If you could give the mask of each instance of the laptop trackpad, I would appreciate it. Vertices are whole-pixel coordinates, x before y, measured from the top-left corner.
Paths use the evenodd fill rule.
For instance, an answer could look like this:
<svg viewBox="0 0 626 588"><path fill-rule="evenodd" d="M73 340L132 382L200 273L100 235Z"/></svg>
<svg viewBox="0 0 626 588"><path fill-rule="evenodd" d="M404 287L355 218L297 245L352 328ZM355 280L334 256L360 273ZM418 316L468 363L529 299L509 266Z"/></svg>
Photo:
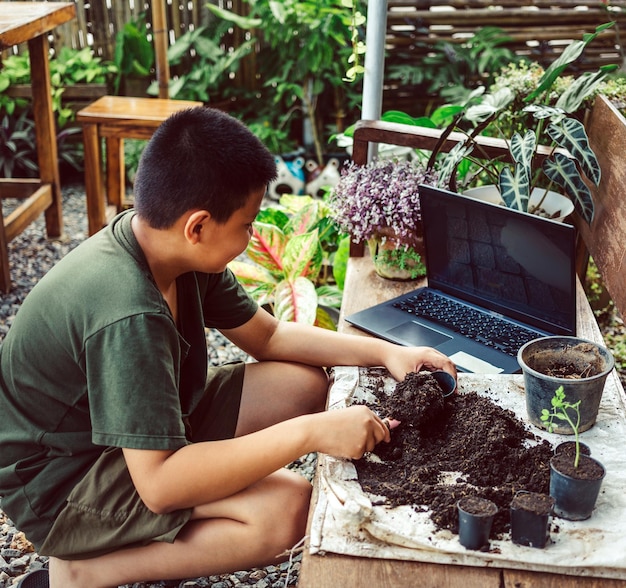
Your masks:
<svg viewBox="0 0 626 588"><path fill-rule="evenodd" d="M423 325L411 321L402 324L387 331L389 335L402 340L410 345L421 346L419 345L436 347L452 338L440 332Z"/></svg>

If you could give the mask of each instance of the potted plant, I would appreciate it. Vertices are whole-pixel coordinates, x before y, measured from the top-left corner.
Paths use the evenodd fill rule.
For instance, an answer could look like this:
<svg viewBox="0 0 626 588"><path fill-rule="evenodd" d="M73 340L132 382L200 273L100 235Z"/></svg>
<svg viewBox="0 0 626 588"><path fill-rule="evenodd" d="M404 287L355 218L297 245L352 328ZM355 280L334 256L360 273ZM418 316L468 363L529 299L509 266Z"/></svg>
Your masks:
<svg viewBox="0 0 626 588"><path fill-rule="evenodd" d="M415 279L425 274L423 241L418 186L422 183L433 183L436 177L434 173L427 172L424 166L409 160L377 159L364 166L349 162L342 168L339 181L331 190L328 201L330 216L342 232L349 234L355 243L367 242L377 272L383 277L397 279Z"/></svg>
<svg viewBox="0 0 626 588"><path fill-rule="evenodd" d="M582 406L579 410L580 421L575 431L583 432L592 427L596 420L606 378L614 366L614 358L607 348L599 344L582 338L565 336L547 336L529 341L518 350L518 362L522 370L524 381L527 412L530 422L541 428L547 428L547 422L544 418L544 407L549 404L555 389L563 390L564 397L568 404ZM574 428L568 419L559 419L559 423L549 422L551 429L560 434L575 434Z"/></svg>
<svg viewBox="0 0 626 588"><path fill-rule="evenodd" d="M564 70L580 56L587 45L614 23L607 23L596 28L594 33L570 44L550 67L546 69L536 89L523 100L531 103L522 110L523 122L534 126L522 132L516 130L508 137L504 132L500 121L513 116L508 108L516 97L509 87L503 87L488 95L478 90L473 93L443 134L444 139L454 130L458 130L460 121L464 119L475 125L470 131L463 131L467 137L444 158L439 181L448 181L451 189L456 192L456 171L461 161L467 157L479 165L480 171L497 180L495 199L509 207L526 212L534 212L553 217L564 216L561 204L556 206L556 211L546 211L546 198L557 199L552 188L556 183L586 222L591 223L594 212L594 203L587 183L598 185L600 178L600 168L594 153L589 145L584 125L571 114L577 111L585 99L590 97L614 66L605 66L596 72L584 74L571 83L553 107L549 102L554 84ZM499 161L482 162L472 156L476 146L475 137L484 132L506 139L514 168ZM437 154L437 148L430 161L433 165ZM541 157L544 161L540 167L536 164ZM550 145L540 145L545 140L550 140ZM528 115L532 115L534 122L529 121Z"/></svg>
<svg viewBox="0 0 626 588"><path fill-rule="evenodd" d="M606 473L604 466L597 460L580 452L579 433L581 399L574 403L567 401L562 385L555 390L551 403L551 409L544 408L541 417L542 421L546 423L548 430L552 433L555 419L567 422L574 433L576 448L575 452L561 452L550 459L550 494L555 500L554 510L556 515L567 520L584 520L590 517L595 506L602 482Z"/></svg>
<svg viewBox="0 0 626 588"><path fill-rule="evenodd" d="M511 502L510 509L511 536L513 543L536 548L544 548L549 538L549 521L555 502L554 498L547 494L522 490L517 493Z"/></svg>
<svg viewBox="0 0 626 588"><path fill-rule="evenodd" d="M458 501L457 505L459 521L459 540L461 544L468 549L473 550L480 550L488 548L491 529L494 517L499 509L493 501L485 498L474 496L465 496Z"/></svg>
<svg viewBox="0 0 626 588"><path fill-rule="evenodd" d="M123 28L117 32L115 42L114 63L117 69L117 74L113 83L115 93L130 96L144 96L150 83L150 73L155 61L154 49L152 43L148 37L148 30L146 22L146 13L142 12L137 18L126 23Z"/></svg>
<svg viewBox="0 0 626 588"><path fill-rule="evenodd" d="M282 208L270 207L261 211L253 225L253 234L246 251L247 261L234 260L228 265L244 287L260 305L265 305L280 320L312 324L333 330L337 327L329 309L340 308L342 296L341 286L342 282L340 257L348 257L348 238L341 239L329 218L326 204L310 197L285 195L281 199Z"/></svg>

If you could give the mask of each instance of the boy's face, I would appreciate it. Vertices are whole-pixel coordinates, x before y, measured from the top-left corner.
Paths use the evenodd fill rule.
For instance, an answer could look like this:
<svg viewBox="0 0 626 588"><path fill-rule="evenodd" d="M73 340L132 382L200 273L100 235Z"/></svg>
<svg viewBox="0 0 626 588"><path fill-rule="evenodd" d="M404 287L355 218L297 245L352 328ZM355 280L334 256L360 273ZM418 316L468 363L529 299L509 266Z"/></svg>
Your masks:
<svg viewBox="0 0 626 588"><path fill-rule="evenodd" d="M245 205L233 213L226 223L219 224L211 219L207 223L207 229L209 229L205 235L210 235L209 239L202 239L207 249L206 261L211 267L200 270L209 273L218 273L224 271L227 264L245 251L252 236L252 224L259 212L267 188L263 188L251 193Z"/></svg>

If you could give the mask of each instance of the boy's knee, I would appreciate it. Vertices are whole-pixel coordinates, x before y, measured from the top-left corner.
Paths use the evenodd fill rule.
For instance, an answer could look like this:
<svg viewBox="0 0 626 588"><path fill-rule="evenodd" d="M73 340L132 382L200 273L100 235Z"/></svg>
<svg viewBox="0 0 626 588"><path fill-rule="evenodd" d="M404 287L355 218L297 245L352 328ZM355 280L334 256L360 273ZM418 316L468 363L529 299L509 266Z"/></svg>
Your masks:
<svg viewBox="0 0 626 588"><path fill-rule="evenodd" d="M309 412L320 412L325 409L329 383L329 378L326 371L322 368L312 367L309 368L310 380L307 387L310 391L310 397L312 406Z"/></svg>
<svg viewBox="0 0 626 588"><path fill-rule="evenodd" d="M281 524L277 526L275 517L271 517L270 527L276 546L284 550L288 550L299 542L305 536L312 488L311 484L303 476L293 473L291 479L286 482L286 494L280 502L279 508Z"/></svg>

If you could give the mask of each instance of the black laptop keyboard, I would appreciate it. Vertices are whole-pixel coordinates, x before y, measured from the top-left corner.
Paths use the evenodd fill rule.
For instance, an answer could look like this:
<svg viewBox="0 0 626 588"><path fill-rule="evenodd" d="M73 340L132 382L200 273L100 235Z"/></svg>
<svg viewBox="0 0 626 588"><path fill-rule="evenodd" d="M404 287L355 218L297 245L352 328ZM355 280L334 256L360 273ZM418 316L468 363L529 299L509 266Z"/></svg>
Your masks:
<svg viewBox="0 0 626 588"><path fill-rule="evenodd" d="M525 343L542 335L541 334L465 305L435 293L429 290L423 290L414 295L392 305L410 314L432 320L464 336L515 357L520 347Z"/></svg>

